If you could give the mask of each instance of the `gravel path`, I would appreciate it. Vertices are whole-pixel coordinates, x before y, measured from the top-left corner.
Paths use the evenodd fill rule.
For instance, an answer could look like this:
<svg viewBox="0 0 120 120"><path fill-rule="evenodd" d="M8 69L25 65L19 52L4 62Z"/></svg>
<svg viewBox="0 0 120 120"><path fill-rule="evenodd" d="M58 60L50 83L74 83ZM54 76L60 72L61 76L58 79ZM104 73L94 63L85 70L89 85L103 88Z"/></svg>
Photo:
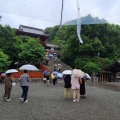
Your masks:
<svg viewBox="0 0 120 120"><path fill-rule="evenodd" d="M4 92L4 84L0 84L0 120L120 120L120 93L119 91L115 91L108 89L104 89L100 87L87 85L86 88L87 92L86 97L85 99L81 99L80 102L73 103L72 100L64 100L63 97L63 84L57 84L54 88L51 83L48 87L41 82L32 82L31 81L28 96L29 103L21 103L19 99L22 91L20 87L19 88L19 83L12 89L11 100L10 102L5 102L2 97Z"/></svg>

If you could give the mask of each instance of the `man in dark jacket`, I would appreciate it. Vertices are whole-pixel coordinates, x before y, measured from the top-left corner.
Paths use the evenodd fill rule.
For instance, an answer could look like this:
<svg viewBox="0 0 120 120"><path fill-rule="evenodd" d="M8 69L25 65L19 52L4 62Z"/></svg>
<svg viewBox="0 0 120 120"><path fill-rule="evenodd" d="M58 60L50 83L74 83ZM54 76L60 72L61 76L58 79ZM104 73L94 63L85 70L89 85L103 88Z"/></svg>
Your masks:
<svg viewBox="0 0 120 120"><path fill-rule="evenodd" d="M64 99L67 100L65 99L70 99L71 97L71 76L69 75L64 75L63 77L65 85L64 83Z"/></svg>

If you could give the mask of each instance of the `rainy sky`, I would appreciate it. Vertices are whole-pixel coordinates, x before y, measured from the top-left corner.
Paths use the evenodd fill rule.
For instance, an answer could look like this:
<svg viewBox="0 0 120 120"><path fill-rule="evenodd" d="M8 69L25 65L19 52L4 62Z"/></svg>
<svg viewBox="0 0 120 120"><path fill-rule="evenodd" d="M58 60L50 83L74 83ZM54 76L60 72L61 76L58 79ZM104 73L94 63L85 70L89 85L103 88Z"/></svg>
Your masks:
<svg viewBox="0 0 120 120"><path fill-rule="evenodd" d="M11 27L18 28L20 24L21 25L24 25L38 28L43 29L47 27L51 27L55 25L59 25L60 21L61 14L62 0L4 0L0 0L0 14L2 17L2 21L1 19L0 24L4 25L7 24L11 26ZM120 0L63 0L64 1L63 12L63 18L62 23L64 23L70 20L77 19L77 13L78 15L77 6L77 1L78 1L80 9L80 16L83 17L89 14L90 14L94 17L98 17L101 19L103 18L107 20L109 23L120 24Z"/></svg>

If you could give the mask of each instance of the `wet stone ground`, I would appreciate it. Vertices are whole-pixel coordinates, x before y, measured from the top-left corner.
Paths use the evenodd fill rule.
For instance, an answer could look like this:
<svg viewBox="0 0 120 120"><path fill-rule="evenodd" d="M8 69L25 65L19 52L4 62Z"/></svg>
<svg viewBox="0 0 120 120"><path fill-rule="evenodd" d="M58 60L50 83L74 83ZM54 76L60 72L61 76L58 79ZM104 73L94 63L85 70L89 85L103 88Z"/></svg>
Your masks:
<svg viewBox="0 0 120 120"><path fill-rule="evenodd" d="M86 86L86 97L85 99L81 98L80 102L73 103L72 100L64 100L63 95L63 84L57 84L54 88L51 83L48 87L42 82L31 82L28 94L28 98L29 102L27 103L21 103L20 98L19 100L22 91L20 85L19 87L19 83L14 87L13 87L11 95L11 101L9 102L5 102L2 97L4 92L4 84L0 84L0 120L120 120L120 91L113 88L110 89L110 84L108 89L105 85L100 85L96 82L92 83L88 83Z"/></svg>

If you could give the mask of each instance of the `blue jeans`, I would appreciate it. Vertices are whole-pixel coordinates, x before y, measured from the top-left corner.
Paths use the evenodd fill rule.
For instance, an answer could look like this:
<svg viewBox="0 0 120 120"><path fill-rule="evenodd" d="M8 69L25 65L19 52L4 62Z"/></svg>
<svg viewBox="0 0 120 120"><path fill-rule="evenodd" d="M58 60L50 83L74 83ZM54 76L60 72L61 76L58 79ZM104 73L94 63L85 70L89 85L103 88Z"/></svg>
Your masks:
<svg viewBox="0 0 120 120"><path fill-rule="evenodd" d="M25 102L27 98L27 95L29 87L27 86L21 86L23 91L21 97L21 98L25 99L23 101Z"/></svg>

